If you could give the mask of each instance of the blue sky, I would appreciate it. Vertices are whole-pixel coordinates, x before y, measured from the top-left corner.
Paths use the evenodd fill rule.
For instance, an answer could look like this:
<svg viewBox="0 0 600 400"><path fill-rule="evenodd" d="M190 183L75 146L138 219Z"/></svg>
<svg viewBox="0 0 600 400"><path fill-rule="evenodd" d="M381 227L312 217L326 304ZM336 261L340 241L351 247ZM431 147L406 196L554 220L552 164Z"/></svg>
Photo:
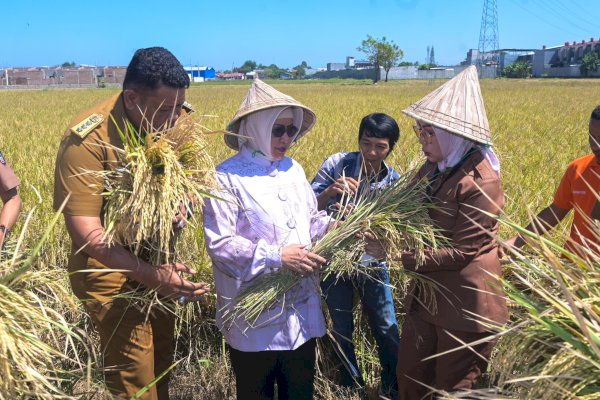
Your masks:
<svg viewBox="0 0 600 400"><path fill-rule="evenodd" d="M281 67L293 67L305 59L311 67L324 67L329 62L344 62L346 56L364 57L356 49L367 35L392 40L404 50L404 60L425 62L427 46L434 46L437 63L451 65L463 60L468 49L477 48L484 0L285 0L167 1L148 1L107 0L94 2L78 0L30 1L9 0L0 7L0 67L55 65L67 61L98 65L126 65L137 48L159 45L168 48L186 65L207 65L219 70L229 69L249 59L268 65L274 63ZM498 0L499 42L501 48L537 48L600 37L600 8L597 0Z"/></svg>

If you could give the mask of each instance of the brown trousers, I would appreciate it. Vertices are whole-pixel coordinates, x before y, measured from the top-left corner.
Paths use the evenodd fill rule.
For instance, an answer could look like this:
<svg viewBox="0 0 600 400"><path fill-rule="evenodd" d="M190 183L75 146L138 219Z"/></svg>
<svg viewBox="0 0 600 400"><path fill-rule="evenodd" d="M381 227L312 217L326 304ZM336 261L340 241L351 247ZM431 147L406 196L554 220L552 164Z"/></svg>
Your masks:
<svg viewBox="0 0 600 400"><path fill-rule="evenodd" d="M462 346L453 336L467 344L486 337L491 333L464 332L445 329L425 321L415 314L410 314L404 322L400 342L397 372L399 395L400 400L415 400L432 397L432 388L449 392L472 389L476 381L483 371L487 370L487 362L496 343L496 339L472 346L473 350L463 349L424 361L424 358Z"/></svg>
<svg viewBox="0 0 600 400"><path fill-rule="evenodd" d="M132 293L135 289L122 273L114 272L75 272L70 275L71 284L75 293L84 303L100 335L105 381L108 390L116 397L129 399L167 370L173 364L175 318L173 314L160 306L154 306L150 312L146 309L142 310L136 307L136 300L126 294ZM145 400L169 400L168 390L169 373L139 398ZM95 263L88 263L88 268L99 268Z"/></svg>

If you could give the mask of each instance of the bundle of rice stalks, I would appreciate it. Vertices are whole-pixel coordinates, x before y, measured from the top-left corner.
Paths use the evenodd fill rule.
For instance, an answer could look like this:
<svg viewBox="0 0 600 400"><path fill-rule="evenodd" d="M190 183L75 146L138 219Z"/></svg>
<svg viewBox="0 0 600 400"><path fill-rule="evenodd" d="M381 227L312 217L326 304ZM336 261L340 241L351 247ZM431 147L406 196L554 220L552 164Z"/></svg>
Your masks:
<svg viewBox="0 0 600 400"><path fill-rule="evenodd" d="M514 251L510 266L510 275L502 282L509 298L515 304L514 323L503 332L491 364L494 377L501 388L527 399L567 399L571 398L586 399L600 399L600 255L591 251L585 253L590 257L584 259L551 241L528 232L507 221L502 222L520 231L521 235L528 236L534 252L526 256Z"/></svg>
<svg viewBox="0 0 600 400"><path fill-rule="evenodd" d="M48 300L55 296L68 297L55 283L62 281L59 269L38 268L37 259L45 242L49 236L53 223L33 249L26 255L20 251L23 233L18 242L11 243L4 249L0 263L0 399L17 399L26 398L45 399L72 398L61 388L70 385L71 381L86 376L86 361L80 359L78 354L86 352L87 348L81 338L74 332L73 327L62 314L50 305Z"/></svg>
<svg viewBox="0 0 600 400"><path fill-rule="evenodd" d="M158 265L173 260L173 240L175 233L173 219L177 213L191 214L194 206L216 186L213 161L207 152L204 137L205 133L201 125L192 121L190 117L182 117L175 126L164 130L150 133L143 136L130 124L120 134L124 144L124 149L118 149L121 161L120 166L113 171L96 172L104 177L106 202L105 217L105 238L108 243L122 245L129 248L138 256L154 265Z"/></svg>
<svg viewBox="0 0 600 400"><path fill-rule="evenodd" d="M402 267L399 254L409 250L417 254L417 260L421 262L425 247L435 248L448 243L432 224L428 212L431 204L423 201L424 197L425 181L411 182L415 171L409 171L401 176L397 182L384 189L370 190L366 184L365 190L356 197L356 201L341 208L328 232L313 245L311 251L327 259L328 263L321 275L322 280L331 275L338 277L344 274L368 274L372 272L361 260L365 247L365 242L360 235L369 232L382 241L388 252L390 268L397 268L406 274ZM236 298L232 319L242 316L251 324L257 319L259 315L280 300L285 304L285 294L301 280L301 276L287 269L282 269L276 272L259 276ZM433 291L431 282L412 274L423 286L424 290Z"/></svg>

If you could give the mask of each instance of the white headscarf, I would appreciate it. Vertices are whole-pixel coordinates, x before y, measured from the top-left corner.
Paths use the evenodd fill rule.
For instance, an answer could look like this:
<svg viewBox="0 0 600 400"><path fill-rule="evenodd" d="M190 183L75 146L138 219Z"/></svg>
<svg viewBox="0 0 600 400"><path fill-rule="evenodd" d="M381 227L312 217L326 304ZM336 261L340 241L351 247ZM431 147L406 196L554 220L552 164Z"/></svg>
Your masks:
<svg viewBox="0 0 600 400"><path fill-rule="evenodd" d="M448 132L440 128L433 126L434 131L440 147L444 159L437 163L438 170L442 172L457 165L472 147L476 147L484 156L488 161L495 172L500 176L500 164L496 155L491 146L486 146L480 145L470 140Z"/></svg>
<svg viewBox="0 0 600 400"><path fill-rule="evenodd" d="M239 141L240 147L245 146L252 152L255 157L261 157L274 162L275 160L271 152L271 132L274 124L281 114L286 114L291 110L293 114L293 124L300 130L303 119L303 110L298 107L275 107L258 111L250 114L242 118L240 125L238 142ZM298 134L293 138L292 142L295 140Z"/></svg>

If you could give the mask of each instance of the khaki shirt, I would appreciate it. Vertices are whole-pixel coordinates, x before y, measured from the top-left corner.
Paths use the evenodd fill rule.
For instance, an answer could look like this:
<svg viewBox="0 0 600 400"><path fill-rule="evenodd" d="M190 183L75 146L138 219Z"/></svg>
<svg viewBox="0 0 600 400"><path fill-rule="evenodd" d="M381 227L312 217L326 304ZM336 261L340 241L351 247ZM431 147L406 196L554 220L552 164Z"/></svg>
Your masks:
<svg viewBox="0 0 600 400"><path fill-rule="evenodd" d="M126 118L122 97L120 93L80 114L70 123L62 138L59 148L56 162L53 207L57 212L68 197L61 212L69 215L102 217L103 203L103 178L89 172L95 171L112 170L117 166L119 160L117 150L124 148L115 123L119 123L119 129L124 130L126 123ZM79 251L73 243L67 269L71 272L83 269L103 268L101 264L87 255L84 251ZM71 281L75 293L81 298L86 298L90 295L79 287L81 283L92 278L92 274L77 274L76 280L72 274ZM92 129L84 136L77 128L83 128L89 121ZM112 273L113 278L118 281L124 281L125 277L119 273Z"/></svg>
<svg viewBox="0 0 600 400"><path fill-rule="evenodd" d="M122 94L120 93L75 117L65 132L60 144L56 161L53 207L57 212L68 198L61 211L65 214L75 216L90 216L103 218L103 212L104 200L102 194L104 187L103 178L89 172L114 170L118 165L119 161L118 150L123 148L123 143L118 130L124 132L127 121ZM73 244L68 267L69 271L73 271L87 267L102 267L97 261L88 258L84 251L78 251ZM192 110L188 103L184 103L183 115Z"/></svg>
<svg viewBox="0 0 600 400"><path fill-rule="evenodd" d="M14 173L13 171L8 165L2 153L0 151L0 192L3 193L7 192L17 187L20 183L20 181Z"/></svg>
<svg viewBox="0 0 600 400"><path fill-rule="evenodd" d="M61 211L66 214L77 216L101 216L103 201L101 194L103 190L103 179L89 172L115 169L118 159L117 149L123 149L123 144L115 123L119 123L119 129L124 130L126 118L121 94L117 94L104 102L82 113L75 118L65 132L59 147L56 163L53 207L57 212L69 194L71 195ZM102 116L100 124L92 122L93 129L82 138L77 133L77 128L89 121L93 114Z"/></svg>

